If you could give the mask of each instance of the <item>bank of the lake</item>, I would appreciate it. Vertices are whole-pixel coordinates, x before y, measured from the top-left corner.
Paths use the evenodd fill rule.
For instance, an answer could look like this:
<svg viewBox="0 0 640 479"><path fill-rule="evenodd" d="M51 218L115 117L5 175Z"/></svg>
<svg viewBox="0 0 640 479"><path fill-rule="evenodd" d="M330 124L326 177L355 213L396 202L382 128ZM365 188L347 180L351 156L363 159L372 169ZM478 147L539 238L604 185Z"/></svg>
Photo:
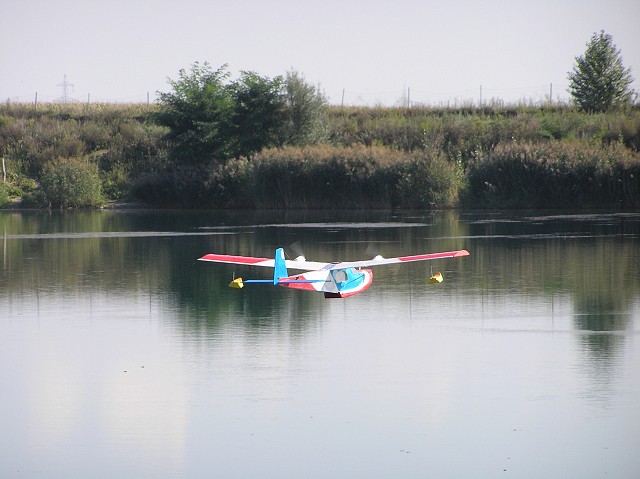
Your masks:
<svg viewBox="0 0 640 479"><path fill-rule="evenodd" d="M7 104L0 105L0 156L3 160L3 177L0 186L0 208L21 197L23 207L99 207L111 201L136 201L150 206L201 208L341 208L366 209L515 208L593 208L636 209L640 207L640 109L590 115L565 106L488 106L481 108L349 108L329 107L325 113L325 135L313 145L272 147L249 158L233 158L222 164L214 160L200 165L176 164L170 157L171 146L166 140L166 129L151 122L155 105L67 104L33 105Z"/></svg>

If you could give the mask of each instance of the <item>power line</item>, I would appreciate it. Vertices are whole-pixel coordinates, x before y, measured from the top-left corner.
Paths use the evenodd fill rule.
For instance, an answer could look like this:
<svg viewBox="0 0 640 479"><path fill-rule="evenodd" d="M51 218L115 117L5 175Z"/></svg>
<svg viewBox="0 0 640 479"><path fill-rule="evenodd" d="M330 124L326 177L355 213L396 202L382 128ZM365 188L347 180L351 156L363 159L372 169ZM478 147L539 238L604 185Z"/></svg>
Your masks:
<svg viewBox="0 0 640 479"><path fill-rule="evenodd" d="M62 96L60 99L63 103L67 103L69 99L68 94L68 88L71 87L73 93L75 86L75 85L67 81L67 76L65 73L64 76L63 82L59 83L57 86L62 88Z"/></svg>

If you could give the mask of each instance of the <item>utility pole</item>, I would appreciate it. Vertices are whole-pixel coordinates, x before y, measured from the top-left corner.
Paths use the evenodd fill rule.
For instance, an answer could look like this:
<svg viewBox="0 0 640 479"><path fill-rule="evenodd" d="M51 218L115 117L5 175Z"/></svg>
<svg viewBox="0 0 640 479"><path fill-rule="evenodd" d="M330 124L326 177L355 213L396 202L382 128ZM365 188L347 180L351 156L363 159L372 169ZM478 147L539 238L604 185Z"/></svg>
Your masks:
<svg viewBox="0 0 640 479"><path fill-rule="evenodd" d="M68 89L70 86L73 92L74 90L74 84L68 82L67 80L67 76L65 73L64 76L63 82L56 85L62 88L62 95L61 99L63 103L67 103L68 101Z"/></svg>

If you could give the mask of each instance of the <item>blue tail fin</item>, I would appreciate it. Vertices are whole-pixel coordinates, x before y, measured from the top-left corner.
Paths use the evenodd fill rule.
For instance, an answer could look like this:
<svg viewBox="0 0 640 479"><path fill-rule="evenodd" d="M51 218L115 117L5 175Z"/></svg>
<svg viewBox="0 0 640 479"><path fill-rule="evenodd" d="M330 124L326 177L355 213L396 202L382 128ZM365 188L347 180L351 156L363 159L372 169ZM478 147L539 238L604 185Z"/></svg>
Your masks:
<svg viewBox="0 0 640 479"><path fill-rule="evenodd" d="M285 262L285 257L283 248L279 248L275 251L274 268L274 277L273 284L277 286L279 279L284 278L288 276L287 270Z"/></svg>

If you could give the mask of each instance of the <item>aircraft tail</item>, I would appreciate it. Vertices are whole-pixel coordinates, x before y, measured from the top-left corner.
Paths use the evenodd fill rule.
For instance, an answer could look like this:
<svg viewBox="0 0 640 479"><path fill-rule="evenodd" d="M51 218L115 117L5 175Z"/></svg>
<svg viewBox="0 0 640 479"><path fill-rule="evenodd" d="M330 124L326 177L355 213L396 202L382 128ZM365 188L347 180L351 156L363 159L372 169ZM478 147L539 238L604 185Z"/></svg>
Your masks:
<svg viewBox="0 0 640 479"><path fill-rule="evenodd" d="M288 277L288 274L285 261L285 256L283 248L279 248L275 251L274 266L274 275L273 284L276 285L278 284L280 279Z"/></svg>

